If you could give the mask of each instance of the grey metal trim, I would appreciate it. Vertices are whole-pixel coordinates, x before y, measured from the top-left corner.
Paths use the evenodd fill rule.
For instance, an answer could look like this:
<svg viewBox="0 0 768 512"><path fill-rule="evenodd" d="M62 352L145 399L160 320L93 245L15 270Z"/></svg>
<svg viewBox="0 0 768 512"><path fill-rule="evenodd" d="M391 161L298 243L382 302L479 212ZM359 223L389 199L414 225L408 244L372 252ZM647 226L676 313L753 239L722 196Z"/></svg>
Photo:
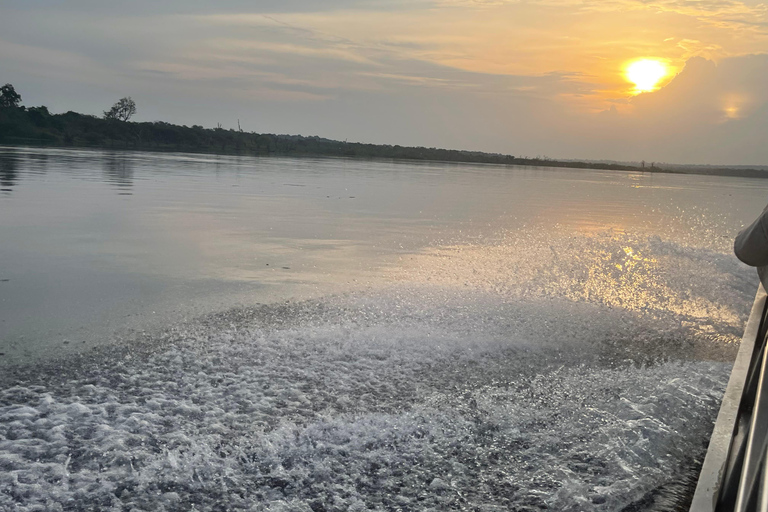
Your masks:
<svg viewBox="0 0 768 512"><path fill-rule="evenodd" d="M768 457L763 459L762 476L760 480L760 489L759 491L760 501L758 509L759 512L768 512Z"/></svg>
<svg viewBox="0 0 768 512"><path fill-rule="evenodd" d="M765 387L766 382L765 378L766 366L765 350L763 347L761 355L762 360L755 402L752 414L743 465L738 490L735 508L736 512L748 512L754 509L754 504L757 500L760 477L760 470L764 462L766 435L768 431L768 404L766 400L768 391Z"/></svg>
<svg viewBox="0 0 768 512"><path fill-rule="evenodd" d="M761 283L758 289L742 340L720 408L700 475L690 510L692 512L716 512L723 489L723 485L733 439L743 437L743 432L739 432L739 412L743 395L749 379L753 374L753 365L758 362L755 357L755 348L761 345L757 343L766 310L767 294ZM737 450L741 450L739 443L734 443Z"/></svg>

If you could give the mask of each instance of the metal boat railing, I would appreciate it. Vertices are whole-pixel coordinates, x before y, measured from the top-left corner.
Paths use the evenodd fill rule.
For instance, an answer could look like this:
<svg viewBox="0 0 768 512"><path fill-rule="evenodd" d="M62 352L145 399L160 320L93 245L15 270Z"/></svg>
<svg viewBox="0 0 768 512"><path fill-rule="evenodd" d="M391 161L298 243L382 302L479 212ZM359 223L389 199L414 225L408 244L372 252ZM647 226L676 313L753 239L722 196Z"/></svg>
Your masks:
<svg viewBox="0 0 768 512"><path fill-rule="evenodd" d="M766 354L766 337L768 329L768 302L765 289L760 284L723 399L700 475L690 510L692 512L768 512L768 358Z"/></svg>

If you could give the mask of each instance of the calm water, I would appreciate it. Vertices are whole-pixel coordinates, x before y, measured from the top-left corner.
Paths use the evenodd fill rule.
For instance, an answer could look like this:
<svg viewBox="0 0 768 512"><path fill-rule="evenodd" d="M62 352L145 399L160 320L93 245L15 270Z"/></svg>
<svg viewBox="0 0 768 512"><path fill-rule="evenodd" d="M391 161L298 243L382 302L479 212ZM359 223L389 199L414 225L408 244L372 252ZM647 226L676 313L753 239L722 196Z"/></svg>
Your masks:
<svg viewBox="0 0 768 512"><path fill-rule="evenodd" d="M0 362L11 376L0 397L0 490L0 509L27 511L38 505L123 510L323 510L619 510L675 495L674 482L700 462L756 285L756 275L730 254L733 235L760 212L768 199L768 180L480 165L0 148ZM137 338L154 350L131 351Z"/></svg>
<svg viewBox="0 0 768 512"><path fill-rule="evenodd" d="M768 182L748 179L466 165L379 162L336 159L249 158L192 155L4 148L0 150L0 263L0 348L7 362L27 355L53 354L79 344L88 346L134 331L234 306L320 296L352 289L389 277L389 268L400 258L432 246L480 242L529 225L544 230L559 227L583 233L608 230L651 233L678 241L701 237L701 245L712 245L721 236L725 247L738 227L752 219L768 199Z"/></svg>

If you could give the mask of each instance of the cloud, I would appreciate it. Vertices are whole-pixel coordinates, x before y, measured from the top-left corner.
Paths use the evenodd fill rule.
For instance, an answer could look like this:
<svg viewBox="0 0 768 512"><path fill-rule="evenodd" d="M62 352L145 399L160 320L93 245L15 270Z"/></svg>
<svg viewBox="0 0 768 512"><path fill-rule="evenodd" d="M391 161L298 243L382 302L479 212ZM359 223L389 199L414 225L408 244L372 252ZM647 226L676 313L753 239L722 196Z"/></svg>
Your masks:
<svg viewBox="0 0 768 512"><path fill-rule="evenodd" d="M166 15L257 12L262 13L309 12L330 11L346 8L371 8L382 9L393 2L378 2L355 0L325 0L321 3L314 0L227 0L212 2L205 0L132 0L128 2L106 2L102 0L68 0L64 2L57 0L3 0L4 9L44 12L63 12L84 15L134 16L138 14L146 16ZM399 6L394 1L394 7Z"/></svg>
<svg viewBox="0 0 768 512"><path fill-rule="evenodd" d="M204 78L238 79L256 88L260 73L282 74L284 83L291 79L308 84L314 82L320 88L390 90L396 81L391 77L420 77L420 87L458 86L483 92L496 92L499 82L492 75L507 77L509 82L518 82L523 75L534 78L527 83L501 86L511 94L526 93L563 101L578 109L596 110L628 94L629 88L621 76L622 63L634 57L656 55L679 67L693 54L717 59L733 52L750 53L759 42L741 41L736 49L711 40L712 36L693 18L689 24L657 14L658 10L722 16L758 12L761 6L748 6L743 2L660 0L546 0L522 2L471 2L440 10L446 3L418 0L405 9L402 4L340 0L317 4L298 0L286 3L280 11L276 2L249 2L234 0L217 3L214 10L209 3L170 1L160 8L138 1L129 15L123 6L110 9L95 0L72 0L65 11L44 15L33 6L61 9L61 4L41 0L13 1L0 25L5 38L27 46L60 50L78 55L102 67L102 73L164 72L178 80ZM468 72L458 80L446 76L442 68ZM72 71L87 80L89 75L74 67ZM629 19L623 10L628 8L638 9ZM416 62L430 71L412 70ZM401 84L416 85L416 81L399 80ZM538 80L545 75L559 80Z"/></svg>
<svg viewBox="0 0 768 512"><path fill-rule="evenodd" d="M718 122L726 120L728 110L732 105L733 98L739 98L744 111L740 117L750 115L752 111L768 101L768 91L763 85L768 82L768 54L755 54L723 59L718 63L699 57L690 59L684 68L671 83L656 93L640 95L633 101L639 113L660 113L665 112L668 116L677 117L684 111L696 112L698 116Z"/></svg>
<svg viewBox="0 0 768 512"><path fill-rule="evenodd" d="M407 3L350 0L273 2L236 0L219 2L188 1L115 3L92 0L73 0L67 3L39 0L7 0L0 18L2 81L16 84L28 105L45 103L55 111L74 109L97 114L121 96L131 95L140 105L138 119L230 126L240 117L256 131L312 134L371 142L426 145L562 157L702 161L730 158L768 162L761 142L749 149L765 114L765 63L764 5L748 1L620 0L461 1L415 0ZM650 56L665 59L682 72L661 91L632 98L621 68L630 59Z"/></svg>
<svg viewBox="0 0 768 512"><path fill-rule="evenodd" d="M764 25L768 11L768 7L761 1L750 0L746 1L730 0L531 0L534 4L567 7L575 7L582 11L600 11L604 12L634 10L648 10L660 13L672 13L695 18L721 26L728 27L736 25ZM519 3L519 0L436 0L442 4L485 6L511 4Z"/></svg>
<svg viewBox="0 0 768 512"><path fill-rule="evenodd" d="M587 136L581 137L583 145L591 147L593 154L631 155L635 159L678 162L765 164L768 160L768 149L763 142L768 124L768 92L763 85L768 82L768 54L754 54L724 59L717 63L698 57L690 59L683 70L665 87L658 91L637 96L621 108L614 108L590 119L581 121Z"/></svg>
<svg viewBox="0 0 768 512"><path fill-rule="evenodd" d="M723 47L717 44L711 43L703 43L700 41L693 39L683 39L676 42L677 46L683 50L686 57L699 56L707 58L714 58L722 56L725 54Z"/></svg>

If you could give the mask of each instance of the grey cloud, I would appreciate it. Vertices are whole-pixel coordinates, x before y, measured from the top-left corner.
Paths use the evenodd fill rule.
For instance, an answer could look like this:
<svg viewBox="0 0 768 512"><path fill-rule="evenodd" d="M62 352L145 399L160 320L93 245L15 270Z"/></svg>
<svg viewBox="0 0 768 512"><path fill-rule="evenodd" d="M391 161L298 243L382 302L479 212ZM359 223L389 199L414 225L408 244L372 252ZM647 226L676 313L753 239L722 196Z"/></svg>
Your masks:
<svg viewBox="0 0 768 512"><path fill-rule="evenodd" d="M117 2L112 2L101 0L68 0L64 2L57 0L4 0L4 9L11 9L36 12L40 14L61 11L65 12L92 15L135 15L139 13L146 16L173 14L248 13L311 12L329 11L344 8L386 8L387 3L361 0L324 0L320 3L316 0L221 0L214 2L207 0L136 0ZM401 3L395 2L393 7L402 7Z"/></svg>
<svg viewBox="0 0 768 512"><path fill-rule="evenodd" d="M181 15L170 6L143 9L142 1L130 4L138 14L128 16L105 6L88 13L84 11L96 2L75 0L57 15L33 9L53 3L12 0L0 18L0 80L16 85L27 105L46 104L54 111L76 110L98 114L121 96L131 95L139 104L137 119L232 127L240 118L245 129L266 132L297 133L368 142L435 146L571 158L602 158L711 163L767 163L768 98L763 85L768 82L768 55L756 55L724 59L718 64L696 58L663 90L631 99L632 113L608 112L604 114L574 113L561 98L594 95L590 78L567 72L530 76L477 73L437 64L418 58L430 49L417 44L380 41L365 44L283 23L279 13L257 18L257 23L214 23L191 7ZM269 3L247 2L250 12L268 12ZM280 3L285 8L310 8L308 2ZM224 11L244 7L246 2L225 2ZM353 5L342 1L324 4L326 8Z"/></svg>
<svg viewBox="0 0 768 512"><path fill-rule="evenodd" d="M588 121L585 132L587 136L580 138L584 153L588 152L589 156L604 155L611 158L641 159L682 163L727 163L765 164L768 160L768 146L765 141L768 125L768 92L764 86L768 81L768 54L755 54L724 59L717 63L698 57L690 59L680 74L665 87L657 92L642 94L630 101L632 112L622 114L613 109Z"/></svg>

